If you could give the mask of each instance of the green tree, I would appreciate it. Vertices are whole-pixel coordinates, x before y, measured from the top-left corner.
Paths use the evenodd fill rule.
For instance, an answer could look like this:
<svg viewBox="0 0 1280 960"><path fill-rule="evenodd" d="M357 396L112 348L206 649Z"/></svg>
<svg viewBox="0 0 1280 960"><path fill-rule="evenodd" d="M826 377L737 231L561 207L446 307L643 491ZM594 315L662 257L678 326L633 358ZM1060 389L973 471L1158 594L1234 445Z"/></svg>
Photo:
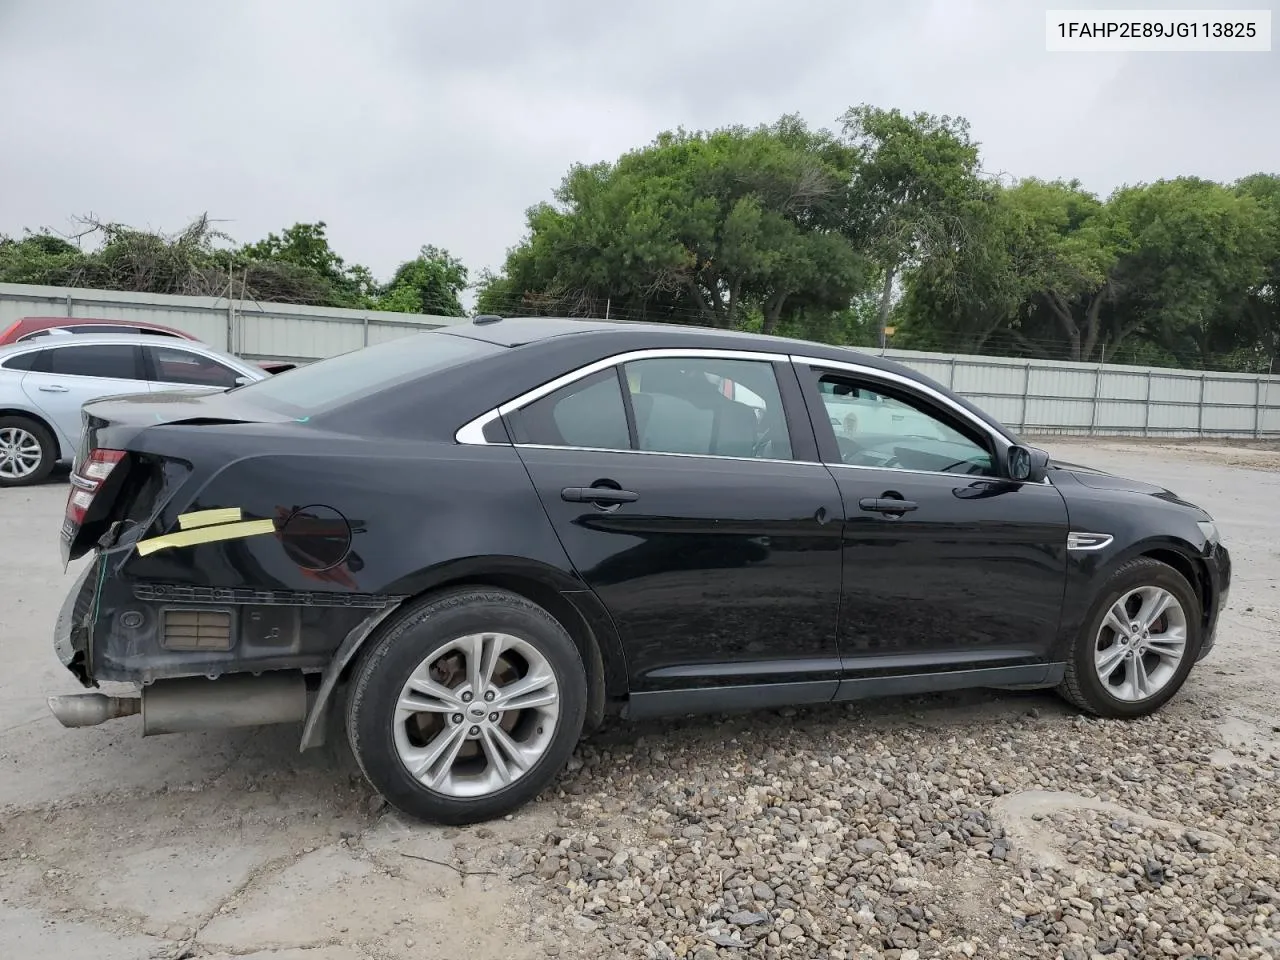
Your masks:
<svg viewBox="0 0 1280 960"><path fill-rule="evenodd" d="M1235 192L1254 201L1262 232L1261 265L1260 276L1231 307L1229 316L1220 326L1214 347L1226 353L1228 365L1238 369L1270 372L1276 369L1276 359L1280 352L1280 175L1259 173L1243 178L1234 185Z"/></svg>
<svg viewBox="0 0 1280 960"><path fill-rule="evenodd" d="M896 342L908 347L974 352L991 347L1046 355L1048 351L1031 340L1022 327L1037 309L1071 326L1061 331L1032 322L1030 336L1053 341L1083 337L1072 315L1073 304L1100 288L1114 259L1098 241L1097 217L1103 205L1075 182L1047 182L1028 178L1009 188L988 184L982 199L966 218L965 243L938 252L904 275L905 294L897 317L901 330Z"/></svg>
<svg viewBox="0 0 1280 960"><path fill-rule="evenodd" d="M456 317L464 314L460 298L468 283L468 271L464 265L445 250L428 245L421 248L419 256L402 264L374 302L375 309L382 310Z"/></svg>
<svg viewBox="0 0 1280 960"><path fill-rule="evenodd" d="M36 284L61 286L70 283L84 265L84 255L78 247L66 240L43 230L36 232L28 230L20 240L0 235L0 282Z"/></svg>
<svg viewBox="0 0 1280 960"><path fill-rule="evenodd" d="M344 307L366 306L377 289L369 269L359 264L348 265L331 247L326 234L327 225L323 220L313 223L297 223L285 229L279 234L271 233L264 239L241 247L236 253L235 261L248 269L261 264L260 272L268 273L271 265L285 269L278 271L281 278L299 280L308 276L314 277L327 292L322 295L324 305Z"/></svg>
<svg viewBox="0 0 1280 960"><path fill-rule="evenodd" d="M845 230L858 248L866 252L878 269L881 288L878 322L881 339L891 308L894 285L901 271L911 269L929 258L949 253L970 243L969 226L982 196L982 185L978 176L978 146L970 139L967 120L919 113L909 117L896 109L886 110L864 104L848 110L842 118L844 138L855 149L856 160Z"/></svg>
<svg viewBox="0 0 1280 960"><path fill-rule="evenodd" d="M994 192L983 216L971 220L967 244L929 260L909 274L901 311L905 345L1005 352L1086 361L1124 354L1133 361L1202 365L1243 346L1239 315L1249 294L1265 299L1263 259L1267 232L1257 201L1205 180L1182 178L1119 189L1104 203L1074 182L1028 180Z"/></svg>
<svg viewBox="0 0 1280 960"><path fill-rule="evenodd" d="M498 300L520 298L520 309L537 312L600 313L608 302L612 315L661 320L687 319L722 328L740 327L754 307L760 310L762 330L773 331L781 321L807 311L840 310L866 281L866 263L839 230L844 223L854 152L825 131L811 131L795 117L786 117L774 125L752 129L734 127L707 133L669 132L613 163L573 166L550 202L529 210L527 238L509 252L502 275L482 278L479 302L491 310Z"/></svg>
<svg viewBox="0 0 1280 960"><path fill-rule="evenodd" d="M1122 238L1122 252L1107 280L1110 320L1103 337L1113 349L1135 332L1167 351L1187 366L1210 366L1218 355L1240 345L1240 310L1250 292L1258 290L1266 275L1265 252L1268 228L1256 198L1200 178L1185 177L1117 191L1107 205L1116 231Z"/></svg>

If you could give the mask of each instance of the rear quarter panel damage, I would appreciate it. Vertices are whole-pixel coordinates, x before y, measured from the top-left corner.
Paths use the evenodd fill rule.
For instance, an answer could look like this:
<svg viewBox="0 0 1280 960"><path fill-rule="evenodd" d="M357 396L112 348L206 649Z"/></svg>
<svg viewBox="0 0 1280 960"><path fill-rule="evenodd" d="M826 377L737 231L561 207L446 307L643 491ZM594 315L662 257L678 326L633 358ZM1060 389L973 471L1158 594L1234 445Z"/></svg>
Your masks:
<svg viewBox="0 0 1280 960"><path fill-rule="evenodd" d="M383 608L445 585L464 582L535 583L570 602L600 644L609 691L626 686L621 649L607 614L575 573L513 448L356 440L347 452L266 452L231 459L196 491L187 483L156 513L154 522L139 525L107 552L114 574L104 585L92 657L98 679L143 680L200 673L284 667L326 671L345 639L364 639L362 627L383 615ZM201 590L203 598L253 606L254 596L305 594L309 600L298 614L298 639L287 651L243 646L226 654L176 653L161 648L154 630L128 630L117 618L141 592L154 598L157 586L179 598ZM229 510L239 514L213 517L240 523L271 520L272 531L140 552L136 544L185 531L193 514ZM290 542L286 523L300 511L309 515L310 535L344 527L349 546L336 557L329 546Z"/></svg>

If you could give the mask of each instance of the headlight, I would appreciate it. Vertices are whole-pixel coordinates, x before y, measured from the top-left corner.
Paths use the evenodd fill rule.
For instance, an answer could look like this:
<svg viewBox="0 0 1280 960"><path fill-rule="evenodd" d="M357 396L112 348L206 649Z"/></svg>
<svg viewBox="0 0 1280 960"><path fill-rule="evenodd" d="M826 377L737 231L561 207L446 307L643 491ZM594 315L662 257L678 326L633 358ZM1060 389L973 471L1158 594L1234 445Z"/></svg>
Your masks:
<svg viewBox="0 0 1280 960"><path fill-rule="evenodd" d="M1202 521L1197 521L1197 525L1207 541L1211 544L1217 544L1219 541L1219 534L1215 523L1209 519Z"/></svg>

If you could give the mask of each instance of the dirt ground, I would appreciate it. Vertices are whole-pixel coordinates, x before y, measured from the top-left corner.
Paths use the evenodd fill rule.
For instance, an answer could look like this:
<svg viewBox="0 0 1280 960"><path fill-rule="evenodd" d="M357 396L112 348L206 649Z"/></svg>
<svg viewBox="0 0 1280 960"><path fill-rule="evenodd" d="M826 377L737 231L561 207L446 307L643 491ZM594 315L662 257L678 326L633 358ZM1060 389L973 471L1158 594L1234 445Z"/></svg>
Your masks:
<svg viewBox="0 0 1280 960"><path fill-rule="evenodd" d="M565 794L549 796L510 819L459 831L409 823L382 808L339 749L298 754L294 727L141 739L137 717L81 731L63 730L49 714L44 697L80 689L56 660L49 640L56 612L75 571L62 572L55 541L67 488L60 482L32 489L0 491L0 594L3 598L0 689L0 956L26 960L76 954L102 960L244 956L277 960L355 960L426 956L436 960L543 957L561 949L542 935L550 908L535 884L508 881L517 841L562 823ZM1196 669L1179 699L1210 707L1221 762L1242 751L1280 752L1280 673L1274 668L1280 625L1280 447L1259 445L1041 439L1055 456L1163 484L1213 513L1235 561L1235 579L1214 655ZM961 723L985 724L1027 709L1027 701L983 693L965 701ZM612 744L655 739L667 728L654 724L618 726L607 733ZM876 725L892 726L921 707L887 700L877 708ZM848 724L846 713L810 713L807 724ZM780 715L772 712L746 724L777 726ZM716 766L710 735L704 766ZM937 736L955 735L943 724Z"/></svg>

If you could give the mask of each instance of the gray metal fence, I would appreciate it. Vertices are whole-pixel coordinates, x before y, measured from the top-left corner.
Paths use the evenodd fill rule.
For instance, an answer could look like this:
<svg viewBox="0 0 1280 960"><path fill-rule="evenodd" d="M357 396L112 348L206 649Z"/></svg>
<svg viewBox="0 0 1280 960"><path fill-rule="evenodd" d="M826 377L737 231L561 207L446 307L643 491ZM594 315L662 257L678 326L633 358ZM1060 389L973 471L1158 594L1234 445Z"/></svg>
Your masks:
<svg viewBox="0 0 1280 960"><path fill-rule="evenodd" d="M940 381L1022 433L1122 436L1280 438L1280 376L1241 374L888 350L883 354ZM0 330L20 316L48 315L148 320L181 329L208 343L252 359L316 360L428 329L466 322L465 318L338 309L204 297L188 297L0 283Z"/></svg>
<svg viewBox="0 0 1280 960"><path fill-rule="evenodd" d="M464 318L330 308L212 297L193 297L0 283L0 330L22 316L57 316L148 321L180 329L213 346L252 359L316 360L424 330L465 322Z"/></svg>
<svg viewBox="0 0 1280 960"><path fill-rule="evenodd" d="M1015 429L1030 434L1064 434L1169 437L1280 438L1280 376L971 356L888 350L883 354L938 380Z"/></svg>

